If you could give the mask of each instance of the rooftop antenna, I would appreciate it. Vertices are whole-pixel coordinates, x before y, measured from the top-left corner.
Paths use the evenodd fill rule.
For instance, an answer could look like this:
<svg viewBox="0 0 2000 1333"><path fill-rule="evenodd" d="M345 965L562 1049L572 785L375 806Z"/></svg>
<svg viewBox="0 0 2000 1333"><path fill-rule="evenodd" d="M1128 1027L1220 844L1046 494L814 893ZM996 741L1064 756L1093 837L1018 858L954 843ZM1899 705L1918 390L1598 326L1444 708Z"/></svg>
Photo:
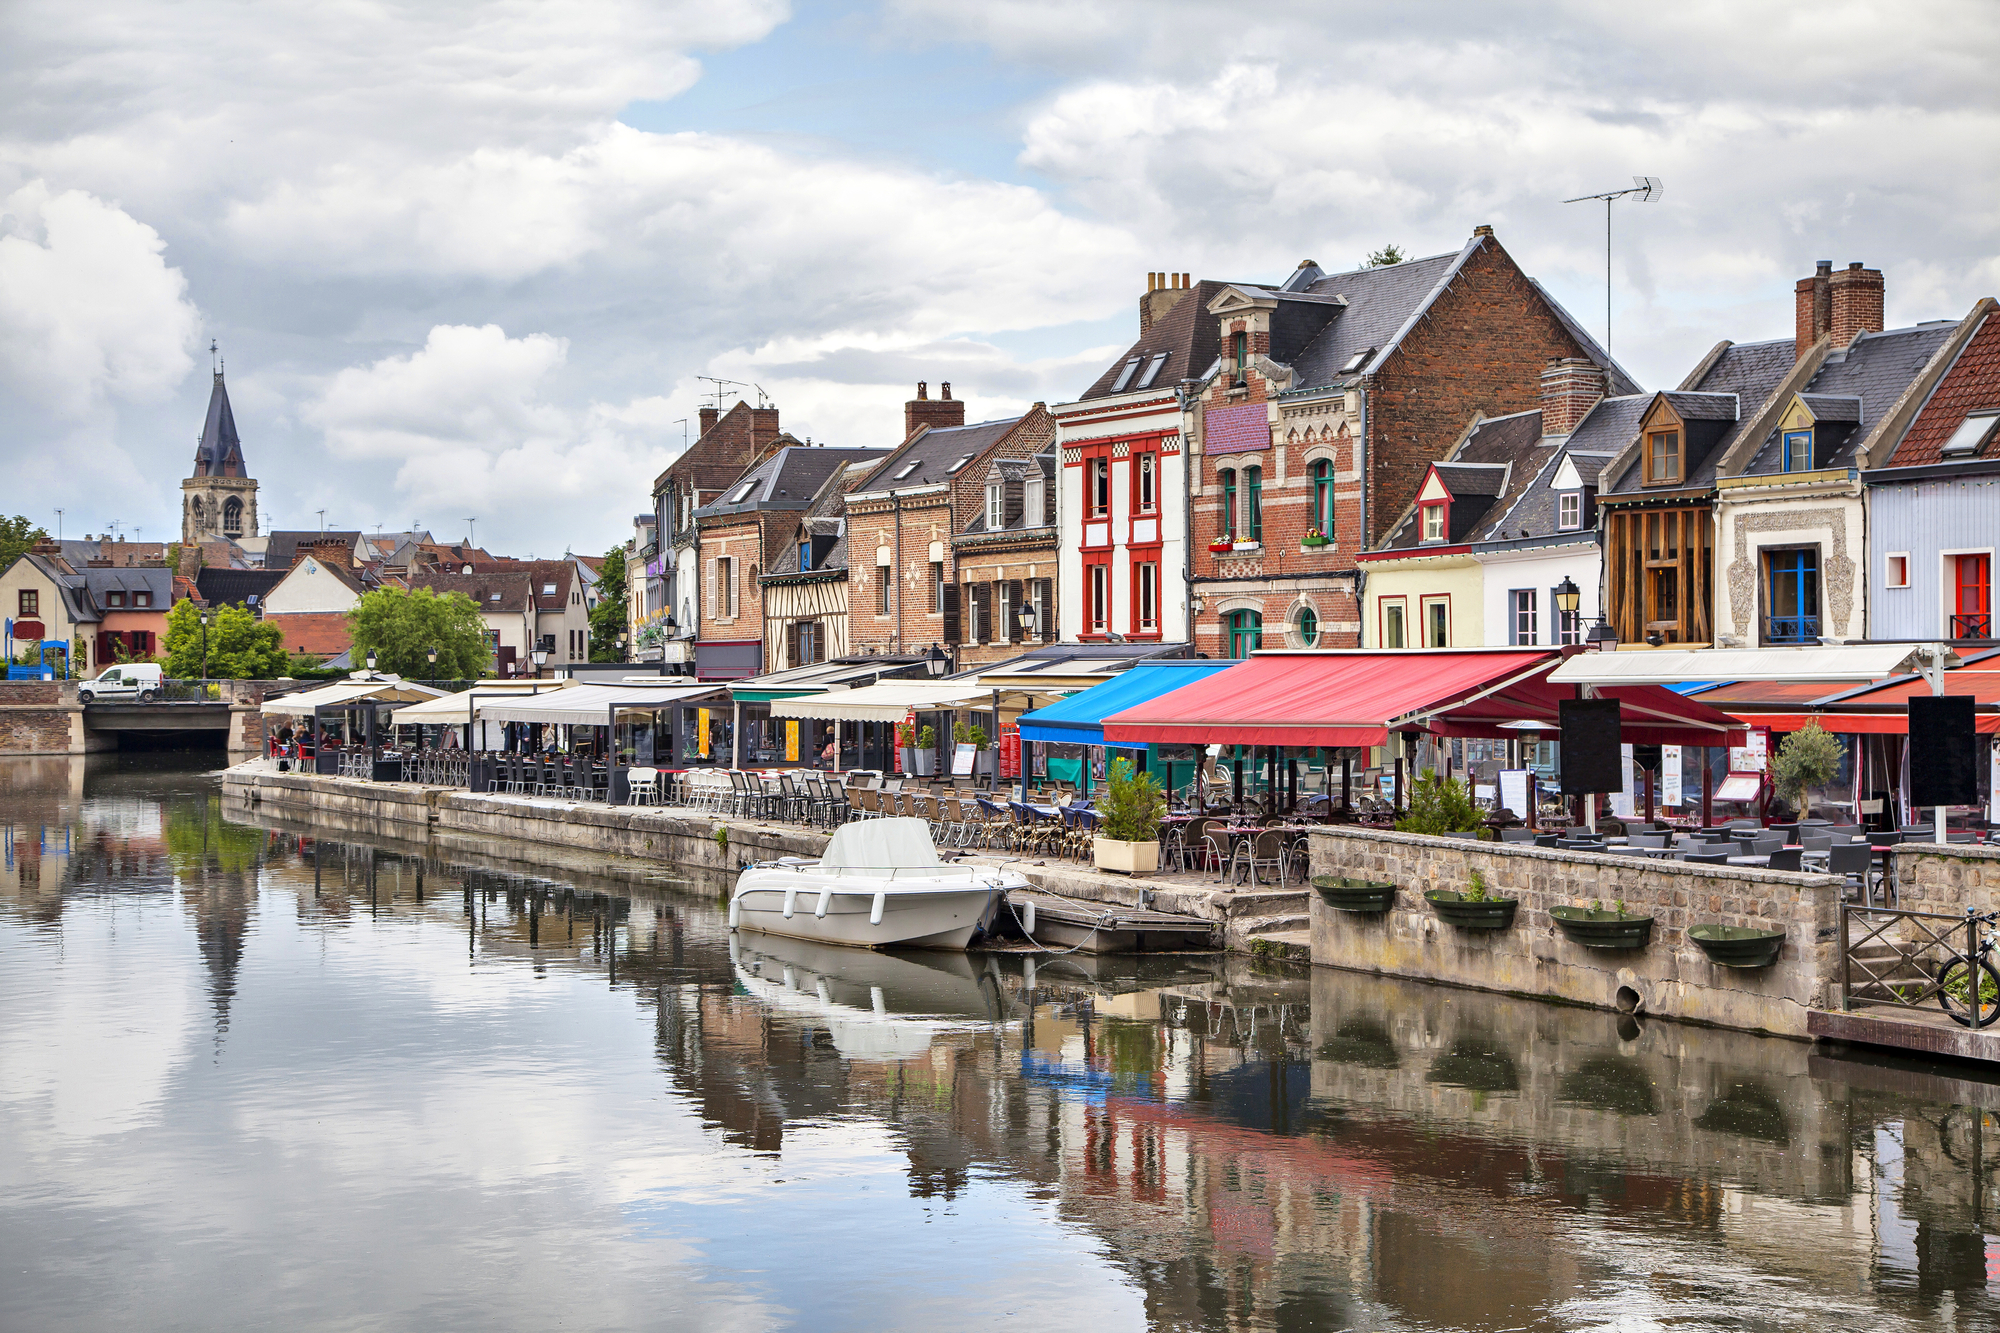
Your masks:
<svg viewBox="0 0 2000 1333"><path fill-rule="evenodd" d="M469 515L467 519L468 527L468 536L467 543L468 547L476 547L476 541L474 537L476 518Z"/></svg>
<svg viewBox="0 0 2000 1333"><path fill-rule="evenodd" d="M320 534L323 538L326 532L325 516L327 511L323 509L315 511L318 515L321 523Z"/></svg>
<svg viewBox="0 0 2000 1333"><path fill-rule="evenodd" d="M683 453L689 446L689 420L684 418L676 421L672 424L681 424L683 427Z"/></svg>
<svg viewBox="0 0 2000 1333"><path fill-rule="evenodd" d="M715 386L716 408L719 414L722 409L722 402L726 392L726 386L741 387L751 387L742 382L707 376L696 376L697 379L713 383Z"/></svg>
<svg viewBox="0 0 2000 1333"><path fill-rule="evenodd" d="M768 395L759 385L752 383L751 387L755 390L758 398L758 405L760 409L768 408L772 405Z"/></svg>
<svg viewBox="0 0 2000 1333"><path fill-rule="evenodd" d="M58 543L62 541L64 509L58 508L54 511L58 519Z"/></svg>
<svg viewBox="0 0 2000 1333"><path fill-rule="evenodd" d="M1635 196L1634 202L1650 202L1658 200L1662 192L1662 185L1659 178L1647 176L1633 176L1635 185L1631 188L1568 199L1565 203L1603 200L1606 210L1606 297L1605 353L1609 354L1611 342L1612 264L1612 205L1616 200Z"/></svg>

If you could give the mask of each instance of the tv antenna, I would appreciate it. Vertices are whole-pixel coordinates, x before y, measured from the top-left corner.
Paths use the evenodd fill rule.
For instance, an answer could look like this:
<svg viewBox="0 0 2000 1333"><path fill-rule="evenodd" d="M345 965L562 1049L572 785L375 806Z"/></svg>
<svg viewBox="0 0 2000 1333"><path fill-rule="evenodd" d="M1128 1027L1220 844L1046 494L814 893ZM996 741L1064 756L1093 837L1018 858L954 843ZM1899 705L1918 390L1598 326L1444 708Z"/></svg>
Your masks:
<svg viewBox="0 0 2000 1333"><path fill-rule="evenodd" d="M321 526L320 533L323 538L326 532L326 525L325 518L327 510L323 509L315 511L320 518Z"/></svg>
<svg viewBox="0 0 2000 1333"><path fill-rule="evenodd" d="M468 515L467 520L468 526L468 534L467 545L472 548L476 548L475 530L476 518Z"/></svg>
<svg viewBox="0 0 2000 1333"><path fill-rule="evenodd" d="M683 427L683 452L685 452L689 446L689 420L684 418L678 419L672 424L681 424Z"/></svg>
<svg viewBox="0 0 2000 1333"><path fill-rule="evenodd" d="M758 407L763 410L772 406L769 396L759 385L752 383L750 387L755 390L758 400Z"/></svg>
<svg viewBox="0 0 2000 1333"><path fill-rule="evenodd" d="M62 539L63 521L65 511L62 508L58 508L54 511L58 519L58 542L60 543Z"/></svg>
<svg viewBox="0 0 2000 1333"><path fill-rule="evenodd" d="M716 386L713 391L716 399L716 409L720 414L727 387L753 387L745 383L716 377L704 376L695 376L699 380L710 382Z"/></svg>
<svg viewBox="0 0 2000 1333"><path fill-rule="evenodd" d="M1615 191L1583 196L1563 201L1567 203L1602 200L1606 210L1606 303L1605 352L1609 355L1611 340L1612 268L1612 204L1619 199L1632 198L1634 202L1650 202L1658 200L1662 192L1662 184L1659 178L1634 175L1634 187Z"/></svg>

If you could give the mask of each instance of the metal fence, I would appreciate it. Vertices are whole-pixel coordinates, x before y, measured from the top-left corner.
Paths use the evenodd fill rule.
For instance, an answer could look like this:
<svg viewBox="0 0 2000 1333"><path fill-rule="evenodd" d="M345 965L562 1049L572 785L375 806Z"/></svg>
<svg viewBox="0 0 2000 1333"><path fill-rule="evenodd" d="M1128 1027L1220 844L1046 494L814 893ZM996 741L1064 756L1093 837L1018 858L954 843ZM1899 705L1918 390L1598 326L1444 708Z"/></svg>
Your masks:
<svg viewBox="0 0 2000 1333"><path fill-rule="evenodd" d="M1861 1004L1911 1009L1936 1005L1945 968L1957 956L1977 957L1980 923L1973 917L1843 903L1839 922L1841 1009L1850 1010Z"/></svg>

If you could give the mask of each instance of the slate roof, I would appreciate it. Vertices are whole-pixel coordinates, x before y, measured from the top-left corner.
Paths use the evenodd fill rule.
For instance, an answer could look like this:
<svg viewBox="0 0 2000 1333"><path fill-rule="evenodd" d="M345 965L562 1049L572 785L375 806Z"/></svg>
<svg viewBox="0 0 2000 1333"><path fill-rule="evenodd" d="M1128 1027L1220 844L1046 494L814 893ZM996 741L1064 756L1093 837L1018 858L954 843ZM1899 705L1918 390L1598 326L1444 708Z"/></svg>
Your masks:
<svg viewBox="0 0 2000 1333"><path fill-rule="evenodd" d="M532 576L524 571L494 572L476 572L470 575L437 571L421 571L412 573L409 582L413 589L426 588L441 596L450 592L460 592L478 604L482 612L526 612L534 601Z"/></svg>
<svg viewBox="0 0 2000 1333"><path fill-rule="evenodd" d="M1732 393L1700 391L1667 391L1661 395L1683 420L1736 421L1743 415L1744 407L1739 395ZM1751 410L1756 410L1762 404L1750 404Z"/></svg>
<svg viewBox="0 0 2000 1333"><path fill-rule="evenodd" d="M885 461L854 489L854 493L885 491L949 482L956 474L948 471L957 460L968 455L974 458L1002 440L1023 418L1019 416L956 427L936 428L922 432L891 453Z"/></svg>
<svg viewBox="0 0 2000 1333"><path fill-rule="evenodd" d="M1165 352L1168 358L1146 387L1153 391L1204 375L1219 355L1220 335L1216 319L1207 313L1207 304L1227 286L1253 286L1209 280L1197 282L1126 351L1119 356L1078 398L1082 401L1108 396L1127 362L1137 356L1141 367L1132 379L1136 384L1157 354Z"/></svg>
<svg viewBox="0 0 2000 1333"><path fill-rule="evenodd" d="M203 568L196 573L195 585L201 599L209 605L246 605L250 596L255 595L261 603L275 585L282 580L287 570L247 570Z"/></svg>
<svg viewBox="0 0 2000 1333"><path fill-rule="evenodd" d="M212 391L191 477L247 477L236 427L222 372L218 370L213 373Z"/></svg>
<svg viewBox="0 0 2000 1333"><path fill-rule="evenodd" d="M1401 329L1429 300L1460 261L1463 251L1327 276L1311 285L1307 295L1340 295L1347 299L1347 307L1303 346L1284 348L1277 337L1273 337L1273 358L1294 368L1294 388L1317 387L1334 384L1343 378L1342 369L1358 352L1379 351L1393 342Z"/></svg>
<svg viewBox="0 0 2000 1333"><path fill-rule="evenodd" d="M827 481L847 465L882 458L889 450L848 446L821 446L787 445L743 475L716 501L694 511L697 519L769 510L808 510Z"/></svg>
<svg viewBox="0 0 2000 1333"><path fill-rule="evenodd" d="M1824 441L1815 441L1821 468L1839 468L1854 465L1854 450L1874 424L1887 413L1953 331L1954 323L1943 322L1859 336L1844 352L1831 355L1802 390L1820 421L1819 403L1841 399L1860 399L1858 413L1845 403L1835 422L1852 422L1830 454L1823 453ZM1766 475L1782 473L1782 431L1774 429L1741 472L1741 476Z"/></svg>
<svg viewBox="0 0 2000 1333"><path fill-rule="evenodd" d="M1685 390L1669 391L1669 402L1689 394L1735 394L1737 411L1733 421L1710 450L1691 469L1678 490L1713 485L1717 466L1747 422L1756 417L1796 364L1796 341L1791 338L1759 343L1729 345L1703 374L1700 382ZM1647 489L1641 485L1638 450L1608 466L1616 469L1616 478L1599 489L1602 497L1643 493ZM1625 437L1612 446L1622 452L1631 444L1651 397L1645 395ZM1703 399L1687 399L1691 409Z"/></svg>
<svg viewBox="0 0 2000 1333"><path fill-rule="evenodd" d="M113 592L128 593L144 591L151 595L151 609L164 611L170 607L173 588L172 572L163 568L143 567L103 567L86 569L74 577L81 579L89 595L100 609L115 610L133 609L128 598L126 607L110 607L107 595Z"/></svg>
<svg viewBox="0 0 2000 1333"><path fill-rule="evenodd" d="M2000 312L1987 314L1948 369L1893 452L1887 465L1893 467L1914 466L1944 461L1941 450L1969 413L2000 410ZM1990 439L1980 456L1991 457L2000 451Z"/></svg>
<svg viewBox="0 0 2000 1333"><path fill-rule="evenodd" d="M312 531L284 531L272 532L267 539L264 563L266 569L288 569L296 562L300 549L324 541L342 540L352 547L363 536L359 530L337 530L323 533Z"/></svg>

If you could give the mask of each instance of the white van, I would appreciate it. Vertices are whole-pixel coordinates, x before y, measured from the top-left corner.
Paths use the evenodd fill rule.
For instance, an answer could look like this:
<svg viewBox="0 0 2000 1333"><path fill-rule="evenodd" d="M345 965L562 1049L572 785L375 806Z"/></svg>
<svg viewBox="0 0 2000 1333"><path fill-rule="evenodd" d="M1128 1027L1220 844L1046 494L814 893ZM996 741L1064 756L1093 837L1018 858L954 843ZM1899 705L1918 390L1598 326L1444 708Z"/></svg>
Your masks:
<svg viewBox="0 0 2000 1333"><path fill-rule="evenodd" d="M108 668L93 680L81 682L79 686L79 700L87 704L98 698L108 701L134 699L142 703L151 703L158 697L163 685L163 670L160 664L127 664Z"/></svg>

